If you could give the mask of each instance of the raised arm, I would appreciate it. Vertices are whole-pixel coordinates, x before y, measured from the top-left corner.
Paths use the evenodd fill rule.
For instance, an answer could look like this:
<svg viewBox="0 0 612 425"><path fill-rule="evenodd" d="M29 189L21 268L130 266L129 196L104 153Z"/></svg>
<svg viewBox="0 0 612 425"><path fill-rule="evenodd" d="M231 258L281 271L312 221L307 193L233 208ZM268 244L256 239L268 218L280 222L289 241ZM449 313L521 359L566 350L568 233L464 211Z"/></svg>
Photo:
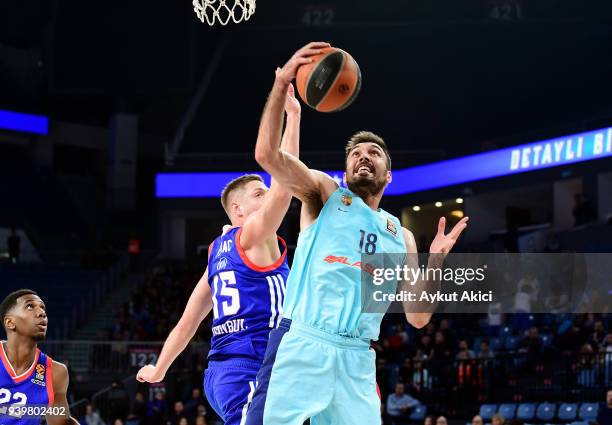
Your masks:
<svg viewBox="0 0 612 425"><path fill-rule="evenodd" d="M430 320L435 307L428 303L423 303L416 301L404 301L403 306L407 321L413 326L420 329L424 327ZM419 265L418 260L418 252L415 239L412 233L407 229L402 227L404 236L407 254L407 264L410 269L418 269ZM410 283L405 281L400 282L400 290L406 291L411 290L415 293L419 294L426 289L434 292L440 287L431 282L422 280L417 282L410 289ZM433 285L435 287L427 287Z"/></svg>
<svg viewBox="0 0 612 425"><path fill-rule="evenodd" d="M445 234L446 218L441 217L438 224L437 233L430 247L427 268L435 269L443 266L444 259L452 249L462 232L467 226L468 217L462 218L453 228L448 234ZM404 301L404 309L407 320L410 324L418 328L424 327L430 320L434 312L437 307L437 303L422 302L414 301ZM419 269L417 248L413 234L405 228L402 228L405 240L407 252L407 264L409 268ZM400 290L410 290L419 295L424 291L434 293L440 289L440 282L426 279L421 279L410 289L407 282L400 282Z"/></svg>
<svg viewBox="0 0 612 425"><path fill-rule="evenodd" d="M336 188L333 181L320 173L311 170L295 156L280 148L282 126L283 122L283 109L288 88L295 76L299 67L312 61L310 57L320 53L321 49L329 47L329 43L319 42L313 42L298 50L276 75L275 81L262 115L258 136L255 154L256 159L260 166L282 185L303 202L321 201L325 202L329 196Z"/></svg>
<svg viewBox="0 0 612 425"><path fill-rule="evenodd" d="M262 243L276 234L286 214L292 199L291 193L273 178L268 192L261 208L249 215L242 227L240 238L240 245L245 250ZM286 125L281 144L281 149L297 158L299 154L299 130L301 115L300 103L295 97L293 85L290 83L287 90L284 107L286 114Z"/></svg>
<svg viewBox="0 0 612 425"><path fill-rule="evenodd" d="M147 365L141 368L137 374L136 379L140 382L148 382L150 383L159 382L163 380L167 371L171 365L178 356L185 348L194 336L200 324L210 312L212 308L212 301L210 285L208 283L208 268L207 268L191 295L184 312L178 323L170 333L165 342L156 365Z"/></svg>
<svg viewBox="0 0 612 425"><path fill-rule="evenodd" d="M52 380L54 399L52 406L58 407L62 409L59 415L50 414L46 415L46 420L48 425L77 425L79 424L77 420L70 416L69 405L67 399L67 393L69 382L69 377L67 369L65 365L59 362L53 361L52 366Z"/></svg>

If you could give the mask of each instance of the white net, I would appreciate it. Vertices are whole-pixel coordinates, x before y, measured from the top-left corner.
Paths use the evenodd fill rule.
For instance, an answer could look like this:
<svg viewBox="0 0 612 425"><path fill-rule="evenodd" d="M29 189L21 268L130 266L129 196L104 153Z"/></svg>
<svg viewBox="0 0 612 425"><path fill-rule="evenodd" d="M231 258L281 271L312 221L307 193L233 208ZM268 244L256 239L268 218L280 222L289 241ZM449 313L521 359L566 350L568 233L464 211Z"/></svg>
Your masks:
<svg viewBox="0 0 612 425"><path fill-rule="evenodd" d="M193 0L194 11L200 20L212 26L216 23L223 25L227 25L231 21L238 23L248 20L252 16L255 11L256 4L256 0Z"/></svg>

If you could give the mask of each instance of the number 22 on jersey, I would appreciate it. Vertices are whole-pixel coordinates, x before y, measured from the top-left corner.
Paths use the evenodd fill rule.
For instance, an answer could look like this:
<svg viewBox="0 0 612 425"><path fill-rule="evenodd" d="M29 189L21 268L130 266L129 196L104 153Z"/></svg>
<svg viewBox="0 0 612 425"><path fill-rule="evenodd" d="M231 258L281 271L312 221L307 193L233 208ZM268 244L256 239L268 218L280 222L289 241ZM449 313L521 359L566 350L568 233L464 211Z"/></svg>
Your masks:
<svg viewBox="0 0 612 425"><path fill-rule="evenodd" d="M25 405L27 402L27 398L26 394L20 392L16 392L12 394L8 389L4 388L0 388L0 414L5 415L7 414L7 405Z"/></svg>

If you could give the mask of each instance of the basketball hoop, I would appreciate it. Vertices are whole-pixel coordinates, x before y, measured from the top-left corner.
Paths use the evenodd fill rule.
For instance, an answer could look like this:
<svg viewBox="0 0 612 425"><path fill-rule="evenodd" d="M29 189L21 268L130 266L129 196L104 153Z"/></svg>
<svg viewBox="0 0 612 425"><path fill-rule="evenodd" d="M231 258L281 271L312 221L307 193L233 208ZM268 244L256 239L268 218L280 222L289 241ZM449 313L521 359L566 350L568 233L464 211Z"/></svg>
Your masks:
<svg viewBox="0 0 612 425"><path fill-rule="evenodd" d="M235 23L239 23L247 20L252 16L255 11L256 4L256 0L193 0L194 11L200 20L212 26L217 22L221 25L227 25L231 19Z"/></svg>

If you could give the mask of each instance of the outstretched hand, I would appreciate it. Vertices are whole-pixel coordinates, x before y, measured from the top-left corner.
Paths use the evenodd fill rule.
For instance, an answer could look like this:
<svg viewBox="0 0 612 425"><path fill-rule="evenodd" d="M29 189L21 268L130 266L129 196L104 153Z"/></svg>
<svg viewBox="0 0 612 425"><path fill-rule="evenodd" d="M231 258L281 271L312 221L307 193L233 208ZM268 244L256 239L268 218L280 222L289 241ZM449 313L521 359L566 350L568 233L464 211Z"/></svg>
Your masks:
<svg viewBox="0 0 612 425"><path fill-rule="evenodd" d="M298 68L302 65L312 62L311 56L313 56L321 53L322 49L330 47L330 44L326 42L311 42L294 53L294 54L289 60L276 74L276 79L282 83L288 85L296 76Z"/></svg>
<svg viewBox="0 0 612 425"><path fill-rule="evenodd" d="M462 218L453 228L448 234L445 234L446 218L442 216L439 221L437 234L431 244L429 252L433 254L442 254L445 256L450 252L463 230L467 227L467 222L469 217Z"/></svg>

